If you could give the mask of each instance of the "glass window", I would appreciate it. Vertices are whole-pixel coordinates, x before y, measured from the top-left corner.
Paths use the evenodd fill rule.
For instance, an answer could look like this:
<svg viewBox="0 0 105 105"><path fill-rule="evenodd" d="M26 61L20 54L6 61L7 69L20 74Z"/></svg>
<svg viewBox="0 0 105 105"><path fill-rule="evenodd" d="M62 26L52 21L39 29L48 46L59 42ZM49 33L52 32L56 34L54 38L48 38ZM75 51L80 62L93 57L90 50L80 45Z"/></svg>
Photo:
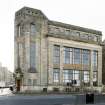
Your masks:
<svg viewBox="0 0 105 105"><path fill-rule="evenodd" d="M97 66L97 62L98 52L97 51L93 51L93 65L96 66Z"/></svg>
<svg viewBox="0 0 105 105"><path fill-rule="evenodd" d="M35 24L31 24L31 35L35 35L36 29Z"/></svg>
<svg viewBox="0 0 105 105"><path fill-rule="evenodd" d="M97 51L93 51L93 86L97 86L98 84L98 80L97 82L98 78L98 52Z"/></svg>
<svg viewBox="0 0 105 105"><path fill-rule="evenodd" d="M72 82L73 75L73 71L71 70L63 70L63 81L64 83L71 82Z"/></svg>
<svg viewBox="0 0 105 105"><path fill-rule="evenodd" d="M84 83L88 83L89 81L89 71L84 71L84 75L83 73L84 77Z"/></svg>
<svg viewBox="0 0 105 105"><path fill-rule="evenodd" d="M77 38L80 37L80 32L76 32L75 34L75 38L76 36Z"/></svg>
<svg viewBox="0 0 105 105"><path fill-rule="evenodd" d="M76 84L75 82L76 85L80 85L80 71L78 70L63 70L63 82L66 83L72 83L73 82L74 85L74 82L73 81L75 80Z"/></svg>
<svg viewBox="0 0 105 105"><path fill-rule="evenodd" d="M88 34L82 34L81 33L80 38L84 40L88 40Z"/></svg>
<svg viewBox="0 0 105 105"><path fill-rule="evenodd" d="M75 70L73 70L73 80L80 80L80 75L79 71Z"/></svg>
<svg viewBox="0 0 105 105"><path fill-rule="evenodd" d="M37 83L37 80L35 79L33 79L33 85L34 87Z"/></svg>
<svg viewBox="0 0 105 105"><path fill-rule="evenodd" d="M64 50L64 63L67 64L72 64L72 48L65 47Z"/></svg>
<svg viewBox="0 0 105 105"><path fill-rule="evenodd" d="M74 80L77 82L74 84L80 86L80 71L78 70L73 70L73 80Z"/></svg>
<svg viewBox="0 0 105 105"><path fill-rule="evenodd" d="M17 31L18 31L17 34L19 35L16 35L20 37L21 35L21 28L20 23L17 27L18 28Z"/></svg>
<svg viewBox="0 0 105 105"><path fill-rule="evenodd" d="M36 64L35 66L36 62L35 63L36 55L36 47L34 42L31 42L30 45L30 66L32 73L34 71L35 73L35 68Z"/></svg>
<svg viewBox="0 0 105 105"><path fill-rule="evenodd" d="M94 41L98 41L98 36L94 36Z"/></svg>
<svg viewBox="0 0 105 105"><path fill-rule="evenodd" d="M82 64L89 65L90 52L89 50L82 50Z"/></svg>
<svg viewBox="0 0 105 105"><path fill-rule="evenodd" d="M98 76L97 71L93 71L93 86L97 86L98 82L97 83L97 78Z"/></svg>
<svg viewBox="0 0 105 105"><path fill-rule="evenodd" d="M60 46L54 45L53 54L53 63L55 64L59 64L60 62Z"/></svg>
<svg viewBox="0 0 105 105"><path fill-rule="evenodd" d="M65 32L66 35L69 35L70 34L70 30L68 29L66 29Z"/></svg>
<svg viewBox="0 0 105 105"><path fill-rule="evenodd" d="M80 55L80 51L82 50L75 48L74 49L74 64L81 64Z"/></svg>
<svg viewBox="0 0 105 105"><path fill-rule="evenodd" d="M31 79L28 79L28 85L31 86L32 84L32 83Z"/></svg>
<svg viewBox="0 0 105 105"><path fill-rule="evenodd" d="M53 72L53 81L56 83L58 83L60 79L60 70L58 69L54 69Z"/></svg>

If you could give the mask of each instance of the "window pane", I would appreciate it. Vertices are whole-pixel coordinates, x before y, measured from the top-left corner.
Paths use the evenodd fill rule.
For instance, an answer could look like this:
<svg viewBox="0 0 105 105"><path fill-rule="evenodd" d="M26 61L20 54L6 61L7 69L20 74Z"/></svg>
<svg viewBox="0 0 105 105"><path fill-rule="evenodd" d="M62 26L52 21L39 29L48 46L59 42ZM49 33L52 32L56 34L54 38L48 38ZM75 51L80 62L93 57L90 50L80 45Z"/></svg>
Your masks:
<svg viewBox="0 0 105 105"><path fill-rule="evenodd" d="M60 73L59 69L54 69L53 72L53 80L55 83L59 82L60 77Z"/></svg>
<svg viewBox="0 0 105 105"><path fill-rule="evenodd" d="M53 51L53 60L54 64L59 64L60 62L60 46L56 46L55 44Z"/></svg>
<svg viewBox="0 0 105 105"><path fill-rule="evenodd" d="M82 56L83 60L82 58L82 64L89 65L90 52L89 50L82 50Z"/></svg>
<svg viewBox="0 0 105 105"><path fill-rule="evenodd" d="M35 24L31 24L31 35L35 35L36 29Z"/></svg>
<svg viewBox="0 0 105 105"><path fill-rule="evenodd" d="M84 71L84 82L87 83L89 82L89 71Z"/></svg>
<svg viewBox="0 0 105 105"><path fill-rule="evenodd" d="M67 64L72 64L72 48L65 47L64 50L64 63Z"/></svg>
<svg viewBox="0 0 105 105"><path fill-rule="evenodd" d="M31 86L32 85L31 81L32 83L31 79L28 79L28 85Z"/></svg>
<svg viewBox="0 0 105 105"><path fill-rule="evenodd" d="M36 55L36 47L34 42L31 42L30 45L30 64L31 72L35 72L35 68L36 64L35 66L36 62L35 63Z"/></svg>
<svg viewBox="0 0 105 105"><path fill-rule="evenodd" d="M74 64L81 64L80 57L80 49L76 49L75 47L74 52Z"/></svg>
<svg viewBox="0 0 105 105"><path fill-rule="evenodd" d="M33 85L34 87L37 83L37 80L35 79L33 79Z"/></svg>

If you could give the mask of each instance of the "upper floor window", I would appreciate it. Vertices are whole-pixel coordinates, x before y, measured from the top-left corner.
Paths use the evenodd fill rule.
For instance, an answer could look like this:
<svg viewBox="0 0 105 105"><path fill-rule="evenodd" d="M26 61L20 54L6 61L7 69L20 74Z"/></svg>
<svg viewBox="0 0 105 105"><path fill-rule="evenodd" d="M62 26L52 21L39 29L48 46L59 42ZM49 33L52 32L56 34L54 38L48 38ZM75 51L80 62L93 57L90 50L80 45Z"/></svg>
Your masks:
<svg viewBox="0 0 105 105"><path fill-rule="evenodd" d="M89 65L90 55L90 51L88 50L84 50L86 49L82 50L82 64Z"/></svg>
<svg viewBox="0 0 105 105"><path fill-rule="evenodd" d="M75 37L80 37L80 32L76 32L75 35Z"/></svg>
<svg viewBox="0 0 105 105"><path fill-rule="evenodd" d="M94 36L94 41L98 41L98 36Z"/></svg>
<svg viewBox="0 0 105 105"><path fill-rule="evenodd" d="M17 30L17 34L19 35L16 35L20 37L21 35L21 28L20 24L16 27L19 28Z"/></svg>
<svg viewBox="0 0 105 105"><path fill-rule="evenodd" d="M59 64L60 62L60 46L56 45L54 45L53 52L53 63L55 64Z"/></svg>
<svg viewBox="0 0 105 105"><path fill-rule="evenodd" d="M81 52L80 54L81 50L77 48L74 48L74 64L81 64L81 57L80 59Z"/></svg>
<svg viewBox="0 0 105 105"><path fill-rule="evenodd" d="M32 24L31 22L31 35L35 35L36 29L36 28L35 24Z"/></svg>
<svg viewBox="0 0 105 105"><path fill-rule="evenodd" d="M36 47L34 42L31 42L30 45L30 72L36 72L35 68L36 66Z"/></svg>
<svg viewBox="0 0 105 105"><path fill-rule="evenodd" d="M64 63L67 64L72 64L72 57L73 51L72 53L72 48L65 47L64 50Z"/></svg>
<svg viewBox="0 0 105 105"><path fill-rule="evenodd" d="M97 65L98 61L97 63L98 57L98 52L97 51L93 51L93 66L97 67Z"/></svg>
<svg viewBox="0 0 105 105"><path fill-rule="evenodd" d="M66 35L69 35L70 34L70 30L68 29L66 29L65 32Z"/></svg>
<svg viewBox="0 0 105 105"><path fill-rule="evenodd" d="M88 34L82 34L81 33L80 38L84 40L88 40Z"/></svg>

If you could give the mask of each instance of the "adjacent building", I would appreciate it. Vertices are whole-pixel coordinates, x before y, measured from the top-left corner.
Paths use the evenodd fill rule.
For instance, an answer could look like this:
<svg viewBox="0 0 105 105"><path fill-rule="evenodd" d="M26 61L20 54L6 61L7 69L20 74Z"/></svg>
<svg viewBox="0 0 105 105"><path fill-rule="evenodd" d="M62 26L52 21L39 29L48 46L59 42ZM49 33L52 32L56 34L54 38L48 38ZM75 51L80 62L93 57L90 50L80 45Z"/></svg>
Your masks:
<svg viewBox="0 0 105 105"><path fill-rule="evenodd" d="M13 83L14 80L13 79L13 73L7 69L7 68L2 66L1 64L0 67L0 87L7 87L13 85L14 81Z"/></svg>
<svg viewBox="0 0 105 105"><path fill-rule="evenodd" d="M101 45L102 39L102 35L101 31L85 28L77 26L49 20L41 11L36 9L25 7L24 7L15 13L15 34L14 38L15 44L15 80L17 88L17 91L25 92L28 91L33 92L48 91L46 92L55 91L65 92L72 91L81 91L96 90L100 90L102 86L102 49Z"/></svg>

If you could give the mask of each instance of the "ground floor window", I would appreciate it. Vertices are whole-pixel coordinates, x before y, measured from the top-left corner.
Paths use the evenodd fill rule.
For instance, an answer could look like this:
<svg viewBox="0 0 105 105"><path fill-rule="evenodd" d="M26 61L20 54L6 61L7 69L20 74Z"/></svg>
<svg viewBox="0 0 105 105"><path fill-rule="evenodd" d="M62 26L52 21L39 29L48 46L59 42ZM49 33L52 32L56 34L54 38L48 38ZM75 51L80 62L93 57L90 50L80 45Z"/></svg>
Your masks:
<svg viewBox="0 0 105 105"><path fill-rule="evenodd" d="M32 80L30 79L28 79L28 86L31 86L32 84Z"/></svg>
<svg viewBox="0 0 105 105"><path fill-rule="evenodd" d="M37 82L37 80L35 79L28 79L28 86L36 86Z"/></svg>
<svg viewBox="0 0 105 105"><path fill-rule="evenodd" d="M66 83L70 83L71 85L75 84L76 85L80 85L80 71L78 70L63 70L63 82Z"/></svg>
<svg viewBox="0 0 105 105"><path fill-rule="evenodd" d="M93 86L97 86L98 84L97 79L97 75L98 75L97 71L93 71Z"/></svg>
<svg viewBox="0 0 105 105"><path fill-rule="evenodd" d="M55 83L59 83L60 77L60 70L58 69L53 69L53 82Z"/></svg>
<svg viewBox="0 0 105 105"><path fill-rule="evenodd" d="M89 86L90 82L90 76L88 75L90 75L89 71L83 71L83 80L82 80L84 84L84 86Z"/></svg>

